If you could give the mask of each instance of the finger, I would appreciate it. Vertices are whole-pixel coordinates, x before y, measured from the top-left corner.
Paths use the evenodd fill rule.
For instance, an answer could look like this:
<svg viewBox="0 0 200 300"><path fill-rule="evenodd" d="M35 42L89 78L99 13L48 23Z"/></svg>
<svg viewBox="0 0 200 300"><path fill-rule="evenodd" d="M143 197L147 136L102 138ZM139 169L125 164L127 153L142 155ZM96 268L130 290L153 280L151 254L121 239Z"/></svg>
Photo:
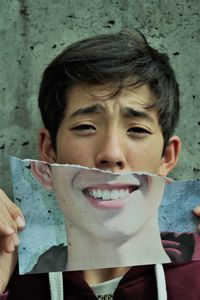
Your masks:
<svg viewBox="0 0 200 300"><path fill-rule="evenodd" d="M20 243L19 238L17 233L14 233L13 235L0 239L0 249L1 253L2 251L7 253L11 253L15 251L15 249L19 244Z"/></svg>
<svg viewBox="0 0 200 300"><path fill-rule="evenodd" d="M11 254L12 253L0 253L0 294L4 292L11 276L16 265L17 259L17 251L15 251Z"/></svg>
<svg viewBox="0 0 200 300"><path fill-rule="evenodd" d="M196 216L200 217L200 206L198 206L194 208L193 211L193 212Z"/></svg>
<svg viewBox="0 0 200 300"><path fill-rule="evenodd" d="M0 198L1 202L0 217L0 237L5 237L11 235L18 230L17 225L15 221L10 213L9 209L7 207L4 202L4 200L2 204L2 198Z"/></svg>
<svg viewBox="0 0 200 300"><path fill-rule="evenodd" d="M20 216L18 216L15 220L16 226L17 224L17 229L20 230L24 228L25 226L25 221L24 217Z"/></svg>
<svg viewBox="0 0 200 300"><path fill-rule="evenodd" d="M22 229L25 225L25 220L21 210L12 202L2 190L0 190L0 201L1 199L4 203L9 212L9 213L12 218L12 221L9 217L10 224L13 229L17 227L17 229Z"/></svg>
<svg viewBox="0 0 200 300"><path fill-rule="evenodd" d="M17 232L17 226L16 224L5 207L2 207L0 214L0 237L3 238L7 237L11 235L16 232Z"/></svg>
<svg viewBox="0 0 200 300"><path fill-rule="evenodd" d="M10 236L8 237L7 237L3 239L1 239L0 244L0 248L1 252L11 253L14 252L15 248L13 241L13 240Z"/></svg>

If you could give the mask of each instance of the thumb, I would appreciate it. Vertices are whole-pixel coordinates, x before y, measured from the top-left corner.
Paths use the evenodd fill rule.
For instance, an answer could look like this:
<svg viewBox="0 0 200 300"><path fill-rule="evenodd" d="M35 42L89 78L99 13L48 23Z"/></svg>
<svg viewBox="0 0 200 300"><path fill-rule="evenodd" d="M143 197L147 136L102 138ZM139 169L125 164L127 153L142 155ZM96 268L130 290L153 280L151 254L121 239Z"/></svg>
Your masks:
<svg viewBox="0 0 200 300"><path fill-rule="evenodd" d="M6 194L1 190L0 191L0 198L3 202L5 206L6 207L8 212L11 217L12 221L13 225L11 224L13 228L14 228L16 225L17 229L22 229L25 225L25 219L22 212L18 206L8 198Z"/></svg>

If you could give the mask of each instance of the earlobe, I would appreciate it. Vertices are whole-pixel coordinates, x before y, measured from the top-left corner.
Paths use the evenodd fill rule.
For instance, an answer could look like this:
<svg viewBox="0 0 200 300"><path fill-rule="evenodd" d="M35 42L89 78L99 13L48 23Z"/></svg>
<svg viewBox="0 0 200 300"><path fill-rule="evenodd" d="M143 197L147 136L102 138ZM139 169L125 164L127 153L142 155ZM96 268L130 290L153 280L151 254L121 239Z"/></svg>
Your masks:
<svg viewBox="0 0 200 300"><path fill-rule="evenodd" d="M32 161L31 163L31 167L32 173L35 177L48 191L52 191L53 187L52 186L52 179L50 167L44 162L36 161Z"/></svg>
<svg viewBox="0 0 200 300"><path fill-rule="evenodd" d="M40 156L41 160L45 161L49 163L53 163L56 162L56 155L55 151L53 147L52 140L49 131L45 128L44 128L40 130L39 141L39 146Z"/></svg>
<svg viewBox="0 0 200 300"><path fill-rule="evenodd" d="M177 164L181 149L181 142L179 137L177 136L172 136L169 140L169 141L165 149L162 157L160 166L159 171L159 175L163 176L167 176L169 172L173 170L176 165Z"/></svg>

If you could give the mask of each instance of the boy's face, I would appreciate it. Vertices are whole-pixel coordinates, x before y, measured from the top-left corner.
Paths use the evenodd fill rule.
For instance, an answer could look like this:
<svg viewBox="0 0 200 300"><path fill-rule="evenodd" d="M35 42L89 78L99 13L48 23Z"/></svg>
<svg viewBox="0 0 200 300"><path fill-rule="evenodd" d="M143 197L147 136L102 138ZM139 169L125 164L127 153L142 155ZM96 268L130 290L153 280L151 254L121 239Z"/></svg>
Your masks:
<svg viewBox="0 0 200 300"><path fill-rule="evenodd" d="M162 132L158 122L158 117L155 110L146 108L156 99L147 84L136 88L131 88L123 89L121 93L112 98L107 95L113 91L105 86L95 86L77 85L72 88L67 99L67 107L64 118L58 130L56 144L57 146L56 153L52 146L50 136L46 129L41 131L40 147L41 159L51 162L74 164L78 164L83 166L92 167L119 173L130 171L146 171L165 176L176 164L180 148L180 142L178 137L172 137L166 149L163 154L163 148L164 142Z"/></svg>

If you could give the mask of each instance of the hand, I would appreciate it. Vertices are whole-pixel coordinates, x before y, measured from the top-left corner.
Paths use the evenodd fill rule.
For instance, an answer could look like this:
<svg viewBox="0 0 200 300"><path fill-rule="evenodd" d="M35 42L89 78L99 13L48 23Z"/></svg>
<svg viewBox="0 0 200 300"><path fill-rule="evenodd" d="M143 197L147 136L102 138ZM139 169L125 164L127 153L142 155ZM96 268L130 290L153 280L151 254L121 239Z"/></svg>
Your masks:
<svg viewBox="0 0 200 300"><path fill-rule="evenodd" d="M195 246L195 239L193 234L191 233L184 233L166 232L162 232L161 234L162 244L164 248L165 251L169 257L172 263L184 263L192 260L194 252Z"/></svg>
<svg viewBox="0 0 200 300"><path fill-rule="evenodd" d="M23 215L21 211L6 195L1 189L0 191L0 293L3 293L6 287L14 269L17 261L17 247L19 244L18 230L22 230L25 225L25 221Z"/></svg>
<svg viewBox="0 0 200 300"><path fill-rule="evenodd" d="M193 209L193 213L198 217L200 217L200 206L198 206ZM198 226L198 230L200 230L200 223Z"/></svg>

